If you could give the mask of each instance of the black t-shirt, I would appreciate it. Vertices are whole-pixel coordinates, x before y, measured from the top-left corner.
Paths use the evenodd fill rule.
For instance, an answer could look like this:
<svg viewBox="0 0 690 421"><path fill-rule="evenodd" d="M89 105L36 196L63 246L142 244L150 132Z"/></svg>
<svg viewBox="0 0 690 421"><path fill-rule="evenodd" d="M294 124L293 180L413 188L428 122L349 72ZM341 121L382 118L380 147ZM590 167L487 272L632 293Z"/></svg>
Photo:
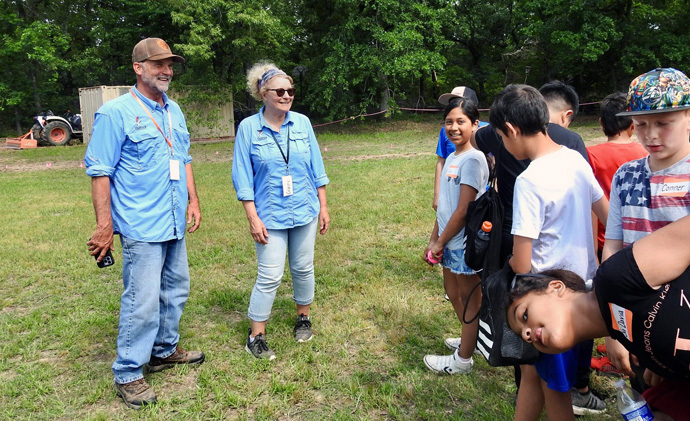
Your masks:
<svg viewBox="0 0 690 421"><path fill-rule="evenodd" d="M530 160L518 160L508 152L496 130L491 124L477 131L475 138L478 148L485 153L491 153L496 159L496 173L499 197L504 207L504 218L503 231L509 234L512 227L512 217L513 193L516 178L529 166ZM589 164L587 150L580 135L553 123L549 123L547 130L549 137L556 143L578 151Z"/></svg>
<svg viewBox="0 0 690 421"><path fill-rule="evenodd" d="M690 380L690 268L674 281L667 283L656 289L649 286L640 272L632 254L632 244L611 257L601 265L594 279L594 289L604 321L611 336L638 358L642 366L663 377L685 380Z"/></svg>

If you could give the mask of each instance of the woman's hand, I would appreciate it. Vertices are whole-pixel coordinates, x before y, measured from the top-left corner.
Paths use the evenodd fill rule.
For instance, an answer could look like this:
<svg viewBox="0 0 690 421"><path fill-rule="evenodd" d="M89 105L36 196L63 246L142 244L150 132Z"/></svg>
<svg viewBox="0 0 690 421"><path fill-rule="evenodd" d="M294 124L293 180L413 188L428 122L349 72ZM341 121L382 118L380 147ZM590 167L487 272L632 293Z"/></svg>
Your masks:
<svg viewBox="0 0 690 421"><path fill-rule="evenodd" d="M320 210L318 218L319 220L319 233L322 235L326 234L330 226L330 218L329 213L327 207L322 206Z"/></svg>
<svg viewBox="0 0 690 421"><path fill-rule="evenodd" d="M249 220L250 224L250 232L254 241L263 244L267 244L269 235L265 226L260 218L257 216Z"/></svg>

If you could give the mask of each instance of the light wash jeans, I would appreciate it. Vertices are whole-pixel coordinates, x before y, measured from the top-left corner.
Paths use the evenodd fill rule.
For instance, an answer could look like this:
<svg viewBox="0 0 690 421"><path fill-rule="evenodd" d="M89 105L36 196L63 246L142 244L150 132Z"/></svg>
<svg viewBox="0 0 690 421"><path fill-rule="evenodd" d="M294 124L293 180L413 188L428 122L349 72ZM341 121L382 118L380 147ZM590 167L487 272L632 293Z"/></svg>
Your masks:
<svg viewBox="0 0 690 421"><path fill-rule="evenodd" d="M255 243L258 263L258 275L250 299L248 317L252 320L258 322L266 321L269 317L276 294L284 273L286 254L287 250L289 264L293 285L293 299L297 305L309 305L313 302L315 281L313 261L315 238L318 225L318 217L307 225L281 230L267 230L269 235L268 244Z"/></svg>
<svg viewBox="0 0 690 421"><path fill-rule="evenodd" d="M152 355L163 359L174 353L179 339L178 327L183 310L189 294L190 282L185 239L151 243L132 240L120 235L122 248L124 292L121 297L119 328L117 343L117 357L112 367L116 383L127 383L143 378L143 366L148 363Z"/></svg>

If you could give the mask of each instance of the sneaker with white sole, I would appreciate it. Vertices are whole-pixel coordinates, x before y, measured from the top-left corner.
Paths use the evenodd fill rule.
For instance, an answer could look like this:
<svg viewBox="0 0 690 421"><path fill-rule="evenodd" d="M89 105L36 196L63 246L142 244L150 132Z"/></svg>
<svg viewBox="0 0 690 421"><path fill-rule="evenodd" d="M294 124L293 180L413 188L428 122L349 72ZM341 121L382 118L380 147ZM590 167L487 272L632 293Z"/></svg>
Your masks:
<svg viewBox="0 0 690 421"><path fill-rule="evenodd" d="M445 345L451 350L455 351L455 350L459 349L461 342L461 338L459 337L455 338L451 337L450 338L446 338L444 341ZM476 347L473 353L481 356L481 352Z"/></svg>
<svg viewBox="0 0 690 421"><path fill-rule="evenodd" d="M266 336L262 333L258 334L254 337L254 341L250 340L251 334L251 329L250 327L246 343L245 350L257 358L263 359L274 360L276 357L274 353L268 346L266 342Z"/></svg>
<svg viewBox="0 0 690 421"><path fill-rule="evenodd" d="M426 355L424 358L425 365L432 371L442 374L467 374L472 371L473 363L473 359L468 363L462 363L457 356L457 351L450 355L445 355L441 356L435 355Z"/></svg>
<svg viewBox="0 0 690 421"><path fill-rule="evenodd" d="M309 316L303 315L305 314L300 314L297 318L295 326L293 330L295 340L301 343L306 342L311 340L313 336L311 327L312 325Z"/></svg>
<svg viewBox="0 0 690 421"><path fill-rule="evenodd" d="M573 411L575 415L584 415L589 414L594 415L603 413L606 409L605 403L590 390L584 394L579 393L575 388L571 388L572 405Z"/></svg>

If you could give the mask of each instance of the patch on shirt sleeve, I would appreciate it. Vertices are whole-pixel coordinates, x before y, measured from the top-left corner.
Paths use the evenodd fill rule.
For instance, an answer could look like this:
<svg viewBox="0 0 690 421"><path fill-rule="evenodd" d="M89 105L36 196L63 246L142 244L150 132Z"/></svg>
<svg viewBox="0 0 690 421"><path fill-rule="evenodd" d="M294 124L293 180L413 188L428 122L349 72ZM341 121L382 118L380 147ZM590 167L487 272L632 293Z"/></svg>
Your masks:
<svg viewBox="0 0 690 421"><path fill-rule="evenodd" d="M613 329L621 332L628 341L632 342L632 313L631 311L612 303L608 303L611 313L612 321L612 325Z"/></svg>

